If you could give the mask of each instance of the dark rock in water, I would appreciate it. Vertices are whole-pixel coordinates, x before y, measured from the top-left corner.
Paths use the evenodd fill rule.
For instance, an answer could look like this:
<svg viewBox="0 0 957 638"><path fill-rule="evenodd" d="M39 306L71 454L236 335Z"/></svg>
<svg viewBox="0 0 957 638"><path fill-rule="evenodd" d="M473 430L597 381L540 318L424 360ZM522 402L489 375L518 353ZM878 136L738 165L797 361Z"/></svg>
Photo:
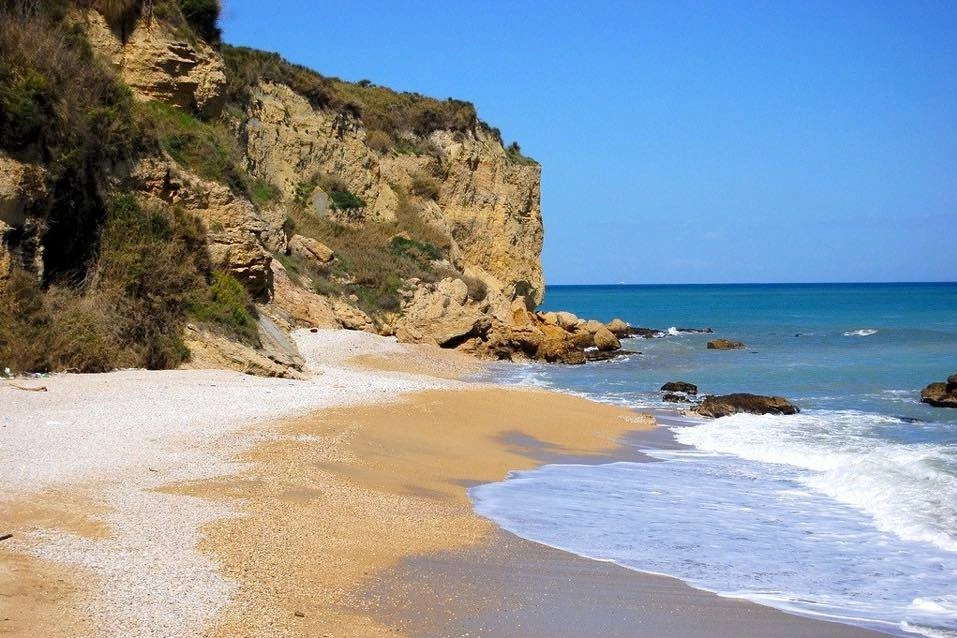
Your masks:
<svg viewBox="0 0 957 638"><path fill-rule="evenodd" d="M672 381L664 384L659 390L663 392L682 392L687 394L696 395L698 390L696 385L688 382L680 381Z"/></svg>
<svg viewBox="0 0 957 638"><path fill-rule="evenodd" d="M661 397L664 402L678 403L685 402L691 402L687 395L683 394L670 393L666 393Z"/></svg>
<svg viewBox="0 0 957 638"><path fill-rule="evenodd" d="M703 334L710 334L714 332L713 329L709 327L705 328L685 328L679 327L675 330L680 333Z"/></svg>
<svg viewBox="0 0 957 638"><path fill-rule="evenodd" d="M633 327L629 326L628 335L629 337L652 338L660 337L667 333L654 329L638 327Z"/></svg>
<svg viewBox="0 0 957 638"><path fill-rule="evenodd" d="M586 349L584 352L586 362L593 362L610 360L625 356L631 355L642 354L638 352L627 350L602 351L597 349Z"/></svg>
<svg viewBox="0 0 957 638"><path fill-rule="evenodd" d="M924 420L916 417L901 416L895 416L902 422L911 424L924 422Z"/></svg>
<svg viewBox="0 0 957 638"><path fill-rule="evenodd" d="M941 382L937 382L927 385L921 392L921 401L935 407L957 408L957 373L948 377L947 383Z"/></svg>
<svg viewBox="0 0 957 638"><path fill-rule="evenodd" d="M715 339L707 343L707 348L710 349L720 350L741 349L747 348L745 344L739 341L724 339Z"/></svg>
<svg viewBox="0 0 957 638"><path fill-rule="evenodd" d="M799 408L783 397L757 395L745 393L733 393L735 394L707 396L699 405L692 407L691 411L703 416L716 418L738 413L767 414L795 414L799 412Z"/></svg>

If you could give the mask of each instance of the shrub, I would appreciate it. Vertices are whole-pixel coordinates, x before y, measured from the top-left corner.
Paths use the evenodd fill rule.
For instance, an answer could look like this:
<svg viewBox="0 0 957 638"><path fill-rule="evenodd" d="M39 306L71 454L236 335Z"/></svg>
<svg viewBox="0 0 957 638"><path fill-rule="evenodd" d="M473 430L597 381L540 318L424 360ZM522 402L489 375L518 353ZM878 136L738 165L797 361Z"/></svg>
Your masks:
<svg viewBox="0 0 957 638"><path fill-rule="evenodd" d="M349 210L365 208L366 202L354 194L347 190L333 190L328 193L330 202L331 209Z"/></svg>
<svg viewBox="0 0 957 638"><path fill-rule="evenodd" d="M217 25L220 12L219 0L179 0L180 9L187 22L196 34L208 42L215 43L219 42L221 37L221 31Z"/></svg>
<svg viewBox="0 0 957 638"><path fill-rule="evenodd" d="M248 344L259 345L256 312L248 292L239 280L227 273L217 270L212 273L212 280L205 296L191 303L188 308L188 314L198 321L213 325L217 329Z"/></svg>
<svg viewBox="0 0 957 638"><path fill-rule="evenodd" d="M258 179L251 179L248 184L248 189L250 198L257 208L263 209L276 202L280 199L281 193L279 188L273 184L267 181Z"/></svg>
<svg viewBox="0 0 957 638"><path fill-rule="evenodd" d="M385 153L392 149L395 145L391 136L382 130L374 129L367 132L365 143L371 149L381 154Z"/></svg>
<svg viewBox="0 0 957 638"><path fill-rule="evenodd" d="M420 173L413 176L410 191L413 194L426 199L437 200L440 193L440 184L431 176Z"/></svg>
<svg viewBox="0 0 957 638"><path fill-rule="evenodd" d="M218 122L205 122L174 106L157 101L150 101L136 107L144 124L158 140L162 148L179 164L206 179L226 185L235 193L252 196L245 171L242 167L242 154L235 138L225 126Z"/></svg>
<svg viewBox="0 0 957 638"><path fill-rule="evenodd" d="M524 155L518 142L513 141L505 150L507 160L514 163L529 165L535 165L538 163L535 160Z"/></svg>

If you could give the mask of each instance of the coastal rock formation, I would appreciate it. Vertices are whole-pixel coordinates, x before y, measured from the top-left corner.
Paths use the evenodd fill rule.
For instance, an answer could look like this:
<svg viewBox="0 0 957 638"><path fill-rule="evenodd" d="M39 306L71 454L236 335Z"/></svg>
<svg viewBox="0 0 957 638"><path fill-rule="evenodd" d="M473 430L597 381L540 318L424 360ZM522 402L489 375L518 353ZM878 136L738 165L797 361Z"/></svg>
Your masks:
<svg viewBox="0 0 957 638"><path fill-rule="evenodd" d="M205 222L208 247L212 264L229 272L246 285L254 297L267 298L272 285L270 264L273 258L263 245L270 234L279 233L280 229L270 228L249 199L238 196L229 188L221 184L203 179L182 169L172 162L148 159L138 163L134 168L131 176L138 187L138 192L147 202L162 203L196 216Z"/></svg>
<svg viewBox="0 0 957 638"><path fill-rule="evenodd" d="M921 392L921 401L935 407L940 407L957 408L957 373L949 376L946 382L937 382L927 385Z"/></svg>
<svg viewBox="0 0 957 638"><path fill-rule="evenodd" d="M665 392L681 392L686 394L697 395L698 389L696 385L688 382L680 381L671 381L673 382L668 382L661 386L660 391Z"/></svg>
<svg viewBox="0 0 957 638"><path fill-rule="evenodd" d="M598 350L603 352L617 350L621 347L619 340L608 328L602 327L597 330L593 335L595 346Z"/></svg>
<svg viewBox="0 0 957 638"><path fill-rule="evenodd" d="M680 393L669 393L671 392L663 394L662 399L665 402L677 403L684 402L691 402L687 395Z"/></svg>
<svg viewBox="0 0 957 638"><path fill-rule="evenodd" d="M412 299L405 307L403 316L395 327L396 336L401 342L416 343L429 343L441 346L455 345L465 337L477 331L476 324L485 317L479 305L469 302L467 285L460 279L446 278L436 284L423 285L416 290Z"/></svg>
<svg viewBox="0 0 957 638"><path fill-rule="evenodd" d="M68 3L68 11L46 13L46 3L37 3L36 33L49 35L48 49L77 60L75 84L34 60L24 62L47 81L41 98L59 107L43 110L44 121L24 138L0 147L0 293L11 269L24 270L43 296L50 283L67 286L79 305L95 294L105 259L99 243L119 201L131 215L116 221L121 232L148 218L165 219L183 238L157 240L192 252L196 262L177 256L185 280L160 294L138 288L136 294L171 313L155 331L173 353L150 366L175 366L187 356L181 340L203 360L262 374L278 373L247 354L249 349L295 374L295 360L272 357L247 334L254 304L283 332L299 327L340 327L398 336L399 340L452 347L484 357L577 363L612 356L621 349L618 337L604 326L562 311L543 319L531 312L543 299L540 167L514 144L505 148L499 131L479 119L472 104L327 78L268 53L205 40L212 32L181 10L182 3ZM75 173L51 171L52 161L35 159L41 130L73 125L63 144L87 143ZM124 257L135 259L140 232L119 233ZM99 87L75 103L70 99L88 86ZM221 328L241 314L242 329ZM193 296L212 307L182 301ZM146 259L149 274L162 269ZM110 288L122 297L126 287Z"/></svg>
<svg viewBox="0 0 957 638"><path fill-rule="evenodd" d="M129 34L118 33L99 12L89 8L82 16L86 34L92 48L110 61L138 99L154 99L209 116L217 116L224 106L226 81L222 58L214 49L200 39L188 39L180 35L165 21L151 14L145 14L134 23Z"/></svg>
<svg viewBox="0 0 957 638"><path fill-rule="evenodd" d="M541 302L545 284L539 259L543 237L540 204L540 165L510 162L499 141L481 128L468 135L455 135L447 131L435 131L428 140L442 159L441 176L435 182L434 198L424 202L422 213L427 223L447 240L453 265L473 273L499 294L505 305L515 296L527 296L532 307ZM285 202L304 197L318 216L332 215L327 198L316 184L310 183L311 176L334 175L367 204L361 213L363 220L377 222L395 220L405 192L414 190L415 181L428 181L436 169L434 160L428 156L378 153L367 144L368 132L356 121L346 121L338 114L314 108L307 99L281 84L260 81L253 89L254 97L238 125L251 173L279 187Z"/></svg>
<svg viewBox="0 0 957 638"><path fill-rule="evenodd" d="M739 341L731 340L722 338L713 340L707 343L707 349L721 350L742 349L746 348L745 344Z"/></svg>
<svg viewBox="0 0 957 638"><path fill-rule="evenodd" d="M609 331L615 336L619 338L625 338L631 336L631 327L624 321L618 318L614 318L606 326Z"/></svg>
<svg viewBox="0 0 957 638"><path fill-rule="evenodd" d="M714 395L705 397L701 403L691 408L690 411L702 416L715 418L740 413L765 414L782 414L789 415L799 413L799 408L783 397L757 395L745 393L735 393L726 395Z"/></svg>

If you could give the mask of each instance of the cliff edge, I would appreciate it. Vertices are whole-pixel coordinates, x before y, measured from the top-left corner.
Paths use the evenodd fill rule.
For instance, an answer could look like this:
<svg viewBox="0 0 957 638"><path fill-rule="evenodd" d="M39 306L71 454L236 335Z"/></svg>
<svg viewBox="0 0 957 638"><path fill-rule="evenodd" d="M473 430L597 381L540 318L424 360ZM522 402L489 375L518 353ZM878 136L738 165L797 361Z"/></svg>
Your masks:
<svg viewBox="0 0 957 638"><path fill-rule="evenodd" d="M325 77L273 54L219 43L214 0L197 14L197 2L64 0L45 6L24 0L5 6L0 38L0 97L5 105L0 125L0 291L7 309L0 330L0 363L17 371L71 369L92 371L125 366L225 365L261 374L296 375L297 355L284 333L296 326L349 328L396 335L400 340L461 348L486 357L537 357L537 348L504 348L506 332L528 329L525 313L542 301L540 167L478 117L471 103L397 92L365 81L353 83Z"/></svg>

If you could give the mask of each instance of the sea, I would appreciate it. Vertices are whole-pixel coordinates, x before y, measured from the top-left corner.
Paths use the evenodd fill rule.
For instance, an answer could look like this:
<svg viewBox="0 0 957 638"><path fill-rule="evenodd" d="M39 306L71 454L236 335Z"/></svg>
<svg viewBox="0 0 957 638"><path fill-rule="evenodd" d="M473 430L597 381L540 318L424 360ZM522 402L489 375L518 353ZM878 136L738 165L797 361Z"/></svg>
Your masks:
<svg viewBox="0 0 957 638"><path fill-rule="evenodd" d="M566 310L605 322L615 318L661 331L659 338L623 340L623 347L636 353L610 361L576 366L529 364L495 366L489 374L502 383L545 387L658 414L660 429L628 439L624 460L602 464L561 463L509 474L505 480L469 490L476 511L518 536L590 558L613 562L636 570L675 577L696 588L793 612L877 629L891 634L957 638L957 409L935 408L920 402L920 388L957 372L957 283L894 283L882 284L672 285L556 286L548 287L543 310ZM737 415L711 420L681 418L674 405L662 402L661 384L678 380L696 383L700 394L743 392L784 396L802 409L798 415ZM744 341L746 350L707 350L706 341L719 337ZM712 333L686 332L681 328L712 329Z"/></svg>

